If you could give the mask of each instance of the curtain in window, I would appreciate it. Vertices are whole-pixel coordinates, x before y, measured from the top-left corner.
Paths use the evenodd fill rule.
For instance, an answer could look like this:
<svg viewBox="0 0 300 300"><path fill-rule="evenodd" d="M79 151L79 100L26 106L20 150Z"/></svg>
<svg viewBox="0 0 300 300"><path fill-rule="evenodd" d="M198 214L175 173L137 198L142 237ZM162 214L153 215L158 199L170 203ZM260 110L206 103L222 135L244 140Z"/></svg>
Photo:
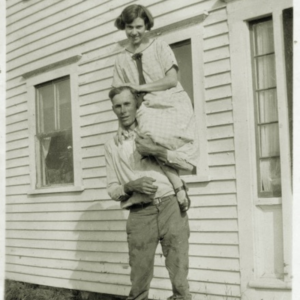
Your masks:
<svg viewBox="0 0 300 300"><path fill-rule="evenodd" d="M253 36L255 75L256 87L255 85L256 95L256 112L258 152L259 176L259 193L270 193L279 195L281 188L280 157L278 119L276 81L275 56L274 50L273 27L272 19L253 24Z"/></svg>

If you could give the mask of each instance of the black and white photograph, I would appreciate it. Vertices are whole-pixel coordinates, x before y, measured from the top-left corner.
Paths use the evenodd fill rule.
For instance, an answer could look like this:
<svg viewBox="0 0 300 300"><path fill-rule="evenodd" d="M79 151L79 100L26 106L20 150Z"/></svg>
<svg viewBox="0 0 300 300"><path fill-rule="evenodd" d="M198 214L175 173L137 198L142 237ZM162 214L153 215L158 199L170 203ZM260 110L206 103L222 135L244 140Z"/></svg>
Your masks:
<svg viewBox="0 0 300 300"><path fill-rule="evenodd" d="M300 221L300 159L298 151L300 145L299 96L299 58L296 54L300 41L296 4L288 0L1 0L0 5L0 184L0 300L300 300Z"/></svg>

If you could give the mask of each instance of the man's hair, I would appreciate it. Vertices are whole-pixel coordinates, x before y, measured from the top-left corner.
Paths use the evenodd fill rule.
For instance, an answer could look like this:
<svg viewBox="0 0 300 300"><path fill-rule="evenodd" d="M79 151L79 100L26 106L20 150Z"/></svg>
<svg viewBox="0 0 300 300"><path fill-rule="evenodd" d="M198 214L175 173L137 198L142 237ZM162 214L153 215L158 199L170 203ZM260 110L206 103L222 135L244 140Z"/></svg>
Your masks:
<svg viewBox="0 0 300 300"><path fill-rule="evenodd" d="M126 90L130 91L132 95L133 95L135 100L137 100L137 92L132 88L128 86L123 86L119 87L115 87L110 90L109 95L109 97L112 101L114 97L119 94L125 90Z"/></svg>
<svg viewBox="0 0 300 300"><path fill-rule="evenodd" d="M151 30L154 24L154 20L152 15L149 10L145 7L141 5L134 4L128 6L123 10L121 14L115 21L114 25L120 30L124 30L126 25L127 24L131 24L136 18L140 18L144 20L146 30Z"/></svg>

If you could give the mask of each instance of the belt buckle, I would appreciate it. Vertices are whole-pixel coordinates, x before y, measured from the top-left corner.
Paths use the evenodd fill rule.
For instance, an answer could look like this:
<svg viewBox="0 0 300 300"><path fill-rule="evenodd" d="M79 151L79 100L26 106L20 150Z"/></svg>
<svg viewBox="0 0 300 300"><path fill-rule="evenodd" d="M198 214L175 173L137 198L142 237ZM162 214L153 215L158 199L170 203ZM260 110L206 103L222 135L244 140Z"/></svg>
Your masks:
<svg viewBox="0 0 300 300"><path fill-rule="evenodd" d="M161 199L163 198L158 197L160 198L156 198L153 200L153 204L155 205L159 205L162 201Z"/></svg>

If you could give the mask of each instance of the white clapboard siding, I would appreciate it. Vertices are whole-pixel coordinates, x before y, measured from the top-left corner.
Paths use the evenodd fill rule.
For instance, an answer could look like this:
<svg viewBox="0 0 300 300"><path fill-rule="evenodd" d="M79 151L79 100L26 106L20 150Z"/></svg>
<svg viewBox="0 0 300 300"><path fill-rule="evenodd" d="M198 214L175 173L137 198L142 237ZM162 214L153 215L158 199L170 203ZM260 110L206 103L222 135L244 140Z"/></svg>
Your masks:
<svg viewBox="0 0 300 300"><path fill-rule="evenodd" d="M23 266L24 273L21 273L24 279L27 274L32 276L37 275L40 277L48 277L52 276L55 278L72 279L71 284L75 279L76 281L98 283L99 287L106 288L106 285L110 286L110 284L117 285L119 290L121 286L129 286L129 276L123 275L107 274L78 271L74 272L67 270L61 270L48 268L48 269L43 268L29 267ZM221 284L215 283L209 283L198 281L190 281L190 289L192 293L197 293L217 295L224 295L223 293L227 291L228 295L228 299L239 294L239 286L231 284L226 282ZM152 293L163 290L167 293L164 295L170 295L170 291L171 285L168 279L154 278L151 283ZM8 265L7 270L10 274L15 272L20 273L18 266ZM117 294L117 290L109 289L110 293ZM75 288L79 285L72 286L68 285L67 288ZM223 299L221 298L210 298L213 299ZM196 299L201 299L202 296Z"/></svg>
<svg viewBox="0 0 300 300"><path fill-rule="evenodd" d="M236 197L234 137L228 29L226 8L216 0L192 0L168 2L161 0L147 0L61 1L57 0L45 1L34 0L30 1L12 0L7 4L7 131L6 182L7 186L6 247L6 278L47 285L120 295L128 294L130 286L127 239L125 230L128 211L119 209L119 203L111 200L106 191L106 172L104 152L104 143L113 136L118 126L117 118L112 111L108 93L111 86L115 56L121 49L117 42L125 39L125 34L114 27L113 22L123 7L130 3L140 3L148 7L155 17L155 29L202 14L208 10L208 15L203 23L203 67L208 160L210 182L189 184L192 205L189 213L190 233L190 260L189 283L194 300L208 299L213 300L240 299L240 278L237 201ZM59 194L44 194L30 195L30 159L29 140L28 103L34 99L28 99L25 79L23 74L79 54L83 56L79 62L78 85L78 105L80 134L82 179L84 191ZM161 249L159 246L155 256L155 269L150 294L151 298L168 298L171 294L171 287Z"/></svg>
<svg viewBox="0 0 300 300"><path fill-rule="evenodd" d="M29 7L30 7L37 4L41 0L34 0L30 1L30 2L29 6L26 2L18 0L11 0L9 2L8 0L6 7L7 9L6 13L7 17L17 13L18 12L28 8Z"/></svg>
<svg viewBox="0 0 300 300"><path fill-rule="evenodd" d="M15 197L14 195L7 195L7 201L8 205L21 204L26 204L30 205L33 203L67 203L76 201L75 203L83 201L86 201L92 205L94 203L100 203L104 209L114 207L119 208L119 203L111 200L107 193L105 189L88 189L81 193L65 193L63 199L61 197L50 194L40 195L24 195ZM224 205L236 205L235 184L223 185L228 188L222 190L222 183L215 185L214 186L216 189L214 193L209 190L203 190L202 194L200 193L201 189L197 190L193 189L193 193L190 193L193 207L209 206Z"/></svg>
<svg viewBox="0 0 300 300"><path fill-rule="evenodd" d="M7 151L6 154L6 159L8 160L16 158L20 158L23 157L28 156L30 155L29 150L29 148L27 147L21 147L15 150Z"/></svg>
<svg viewBox="0 0 300 300"><path fill-rule="evenodd" d="M12 119L8 117L10 117L14 115L18 115L28 110L28 105L26 100L24 98L24 101L20 101L18 104L11 106L7 107L6 112L6 114L7 118ZM26 94L23 94L23 98L24 96Z"/></svg>
<svg viewBox="0 0 300 300"><path fill-rule="evenodd" d="M206 103L205 109L206 107L206 113L210 113L226 111L232 110L232 102L231 98L227 98L225 99L223 98L218 100L206 102L205 105ZM210 78L207 75L206 80Z"/></svg>
<svg viewBox="0 0 300 300"><path fill-rule="evenodd" d="M63 10L59 11L55 14L56 18L47 17L40 21L41 27L36 28L36 31L31 31L30 34L25 35L21 41L22 27L18 32L13 35L11 34L9 35L7 51L10 52L25 46L31 46L35 42L42 39L49 41L48 38L52 36L54 32L68 31L66 30L76 25L81 25L81 26L89 20L100 16L107 11L107 0L102 2L90 1L85 4L83 9L81 1L73 2L73 6L68 5L68 18L63 18L67 13ZM60 19L60 22L57 22L57 19Z"/></svg>
<svg viewBox="0 0 300 300"><path fill-rule="evenodd" d="M35 24L39 21L46 17L48 17L71 6L66 2L57 0L47 1L47 4L43 3L43 1L38 1L37 4L31 7L25 8L20 11L12 16L8 16L7 21L7 31L8 35L9 35L18 30L23 29L28 26ZM80 2L80 0L71 1L73 5ZM31 31L35 30L34 26L32 26Z"/></svg>
<svg viewBox="0 0 300 300"><path fill-rule="evenodd" d="M23 166L21 167L19 166L16 168L7 169L6 172L6 178L7 178L23 175L28 175L30 171L29 166L29 165L27 166ZM6 155L10 154L9 153L8 151Z"/></svg>
<svg viewBox="0 0 300 300"><path fill-rule="evenodd" d="M7 263L11 265L28 266L32 266L42 268L47 268L50 262L52 268L62 269L67 270L74 270L97 273L103 273L129 275L130 269L128 263L122 264L102 262L97 263L82 261L79 264L78 261L70 260L61 260L37 258L24 257L8 256ZM238 280L238 273L219 270L209 270L201 269L201 275L199 276L199 272L196 268L191 268L189 272L189 280L194 281L201 281L218 282L222 283L225 282L229 283L236 284ZM168 278L168 272L164 266L156 266L154 272L154 276L160 278Z"/></svg>
<svg viewBox="0 0 300 300"><path fill-rule="evenodd" d="M36 212L19 212L21 213L13 212L8 212L6 220L9 221L29 221L33 220L38 221L74 221L79 220L84 221L111 220L115 220L119 218L119 209L104 210L99 207L99 210L94 209L86 211L70 211L62 212L57 209L53 211L49 211L47 206L47 211L45 212L40 211ZM236 207L226 206L228 207L211 207L191 208L189 215L189 220L214 219L233 219L237 218Z"/></svg>
<svg viewBox="0 0 300 300"><path fill-rule="evenodd" d="M59 261L68 260L79 262L77 256L80 255L81 262L89 262L122 264L123 265L128 266L128 253L117 253L103 252L99 253L95 252L82 252L66 250L60 250L17 248L6 247L7 255L10 257L10 261L15 261L20 258L39 259L46 261L50 259L54 259ZM224 258L200 256L194 256L190 255L190 265L195 269L201 269L233 271L239 271L239 262L237 258ZM155 256L155 266L165 266L164 258L158 252ZM12 231L7 231L10 236ZM30 234L30 230L25 232Z"/></svg>
<svg viewBox="0 0 300 300"><path fill-rule="evenodd" d="M30 178L28 174L24 175L21 175L9 178L6 179L6 185L9 186L14 187L12 186L17 186L21 184L30 184Z"/></svg>
<svg viewBox="0 0 300 300"><path fill-rule="evenodd" d="M7 125L6 129L6 133L9 134L17 132L21 130L28 129L28 121L26 120L25 120L15 123Z"/></svg>
<svg viewBox="0 0 300 300"><path fill-rule="evenodd" d="M26 87L23 85L21 85L16 88L11 89L6 92L7 99L6 104L6 108L17 105L25 101L26 99Z"/></svg>
<svg viewBox="0 0 300 300"><path fill-rule="evenodd" d="M25 138L14 140L16 141L7 142L6 145L6 149L7 151L16 150L21 148L28 147L29 145L28 137L25 137Z"/></svg>
<svg viewBox="0 0 300 300"><path fill-rule="evenodd" d="M99 230L91 232L86 231L82 233L74 231L37 231L39 230L34 231L18 230L20 231L8 230L6 238L11 239L23 239L26 234L26 239L30 239L59 240L68 241L66 240L77 241L80 239L82 241L91 241L96 240L104 242L117 241L126 241L127 237L125 232L117 232L117 231L112 234L109 232ZM238 238L237 233L233 232L227 232L226 234L218 232L191 232L190 243L199 244L217 244L238 245Z"/></svg>
<svg viewBox="0 0 300 300"><path fill-rule="evenodd" d="M13 114L9 116L8 115L6 121L6 125L7 125L15 123L22 121L28 121L28 115L27 108L24 110L20 110L22 111L15 113L17 114Z"/></svg>
<svg viewBox="0 0 300 300"><path fill-rule="evenodd" d="M208 158L209 160L209 164L210 166L219 165L230 165L235 163L235 159L234 152L230 151L223 153L214 153L210 154Z"/></svg>
<svg viewBox="0 0 300 300"><path fill-rule="evenodd" d="M7 85L6 95L7 99L7 100L11 100L11 98L18 96L18 95L26 93L26 85L24 81L25 80L21 80L24 82L17 81L19 80L14 80L13 83L13 85Z"/></svg>
<svg viewBox="0 0 300 300"><path fill-rule="evenodd" d="M19 70L25 70L24 66L29 64L33 57L35 58L32 64L35 64L44 57L50 55L54 58L52 54L55 53L61 56L62 52L73 47L73 49L78 48L78 39L84 44L84 49L90 48L89 42L94 39L99 37L99 28L93 28L86 32L77 32L77 34L70 37L67 35L65 39L60 39L54 43L45 46L45 48L40 48L29 53L15 58L9 54L8 54L7 58L10 63L7 68L9 79L16 77L17 73L14 71L12 76L9 71L14 70L18 67ZM157 18L156 24L159 26L162 21L164 25L166 24L174 22L174 20L183 20L189 17L195 16L195 12L197 12L197 7L201 12L212 5L207 1L202 1L192 0L187 1L187 3L179 2L175 2L171 10L169 6L162 4L158 7L159 14L154 12L153 13ZM100 17L100 18L112 23L116 16L112 16L111 11ZM60 5L63 6L63 4L58 4L50 6L54 12L59 11ZM21 23L24 27L28 22L25 18L25 23L21 21L11 25L18 24L21 28ZM35 18L39 18L42 20L41 16L43 12L43 10L32 16L39 15ZM112 28L111 24L102 24L105 26ZM159 18L160 14L164 18ZM190 5L195 2L195 5ZM155 10L153 5L152 10Z"/></svg>
<svg viewBox="0 0 300 300"><path fill-rule="evenodd" d="M34 263L33 260L29 258L30 259L20 259L14 263L7 262L8 269L12 269L19 266L20 267L28 268L30 266L47 269L51 262L51 269L66 270L71 271L75 269L79 272L87 272L103 274L126 275L128 276L130 273L130 269L128 265L123 266L118 264L108 263L102 263L94 264L90 262L86 262L62 261L60 262L52 260L47 261L43 260L36 260ZM238 284L239 276L237 272L232 272L212 270L203 270L202 269L200 273L199 270L191 268L189 271L189 275L188 277L189 281L200 281L204 282L206 281L210 282L234 284ZM154 271L154 277L162 279L168 279L168 272L165 267L157 266Z"/></svg>
<svg viewBox="0 0 300 300"><path fill-rule="evenodd" d="M29 221L7 222L7 229L12 229L19 230L17 229L36 230L78 230L97 230L100 228L103 230L125 230L126 224L126 219L117 219L117 212L116 215L115 220L85 221L65 221L67 222L59 221L52 222L50 221ZM190 227L191 231L199 231L222 232L226 232L237 231L237 220L233 219L229 219L211 220L203 219L205 220L190 220Z"/></svg>
<svg viewBox="0 0 300 300"><path fill-rule="evenodd" d="M109 199L109 196L102 193L96 194L95 191L89 190L80 194L66 194L62 200L52 196L48 197L37 195L24 199L21 197L17 198L9 197L7 198L12 200L7 202L7 212L17 213L22 212L33 212L58 211L62 212L75 211L86 211L104 209L114 209L119 211L119 203ZM192 207L201 207L236 206L236 194L231 194L211 194L191 196ZM125 214L126 214L126 211L121 211Z"/></svg>

